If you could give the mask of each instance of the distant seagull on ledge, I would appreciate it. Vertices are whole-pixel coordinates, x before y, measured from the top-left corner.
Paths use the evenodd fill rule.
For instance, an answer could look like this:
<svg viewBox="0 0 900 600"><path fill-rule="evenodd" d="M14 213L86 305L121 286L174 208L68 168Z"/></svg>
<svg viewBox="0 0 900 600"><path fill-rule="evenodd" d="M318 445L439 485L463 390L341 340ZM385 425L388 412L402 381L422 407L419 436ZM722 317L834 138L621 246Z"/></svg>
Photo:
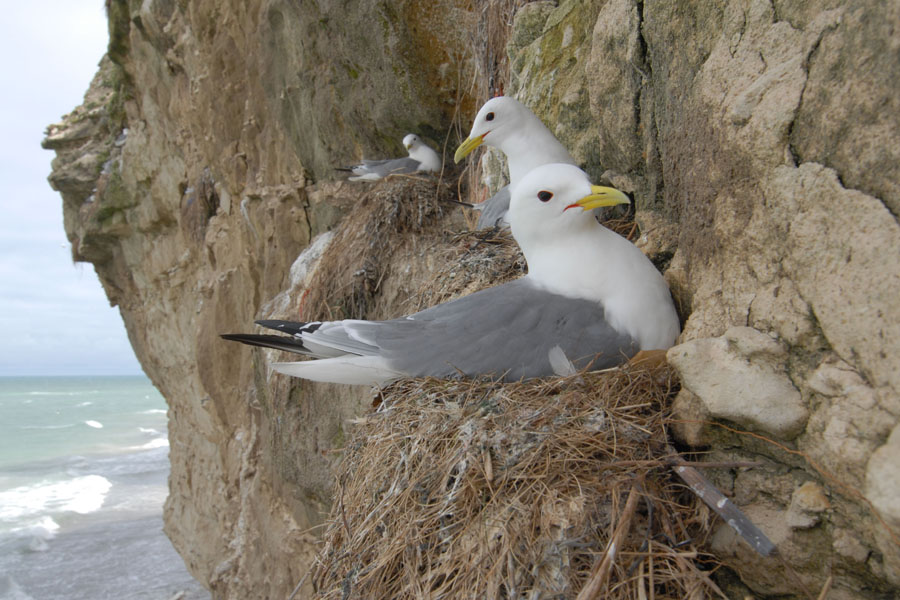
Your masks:
<svg viewBox="0 0 900 600"><path fill-rule="evenodd" d="M553 163L575 164L575 160L542 122L528 107L511 97L499 96L487 101L477 113L468 138L462 142L456 151L453 161L457 163L482 144L499 149L507 156L510 179L510 184L501 189L493 196L474 208L482 210L476 228L483 229L509 223L507 217L510 201L510 190L529 172L538 166Z"/></svg>
<svg viewBox="0 0 900 600"><path fill-rule="evenodd" d="M512 234L522 249L530 271L523 277L401 318L385 321L350 320L322 322L257 321L261 325L288 335L227 334L225 339L307 355L317 360L273 364L274 369L285 374L318 381L352 384L381 385L400 378L428 376L446 378L487 376L508 381L573 372L584 367L599 369L620 364L640 350L669 348L679 333L679 322L667 284L651 262L630 242L599 224L590 211L595 208L630 202L624 194L614 189L591 185L586 174L575 166L553 163L532 170L513 190L510 212Z"/></svg>
<svg viewBox="0 0 900 600"><path fill-rule="evenodd" d="M442 162L440 157L433 149L428 146L416 134L408 134L402 140L410 156L403 158L376 160L363 159L360 164L346 168L340 168L336 170L347 171L354 173L348 179L352 181L368 181L379 180L392 174L410 174L418 172L436 172L440 170Z"/></svg>

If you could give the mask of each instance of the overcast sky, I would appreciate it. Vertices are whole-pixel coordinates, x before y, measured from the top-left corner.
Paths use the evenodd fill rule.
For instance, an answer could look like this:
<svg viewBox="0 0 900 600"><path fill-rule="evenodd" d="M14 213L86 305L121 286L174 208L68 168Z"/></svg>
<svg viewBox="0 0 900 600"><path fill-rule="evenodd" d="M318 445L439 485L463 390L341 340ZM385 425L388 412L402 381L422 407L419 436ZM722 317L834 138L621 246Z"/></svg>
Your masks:
<svg viewBox="0 0 900 600"><path fill-rule="evenodd" d="M32 2L13 2L4 4L4 18L0 20L0 232L0 375L141 374L141 370L130 347L118 309L110 307L91 264L72 264L70 246L62 226L61 198L46 182L54 152L40 148L46 126L58 121L80 103L105 51L108 38L103 1L99 0L39 0Z"/></svg>

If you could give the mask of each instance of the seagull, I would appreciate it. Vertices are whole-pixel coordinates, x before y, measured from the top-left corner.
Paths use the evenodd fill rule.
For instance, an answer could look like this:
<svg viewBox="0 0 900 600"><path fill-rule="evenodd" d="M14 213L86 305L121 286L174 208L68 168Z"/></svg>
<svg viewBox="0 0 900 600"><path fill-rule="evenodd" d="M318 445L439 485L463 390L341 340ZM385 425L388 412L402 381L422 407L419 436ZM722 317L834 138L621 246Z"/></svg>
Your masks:
<svg viewBox="0 0 900 600"><path fill-rule="evenodd" d="M537 116L526 106L512 97L500 96L491 99L482 106L475 118L468 138L461 143L454 156L454 161L458 163L476 148L483 144L499 149L507 156L510 179L510 183L484 202L482 206L477 228L482 229L505 223L510 201L510 188L535 167L552 163L576 164L575 160Z"/></svg>
<svg viewBox="0 0 900 600"><path fill-rule="evenodd" d="M679 333L679 323L668 287L652 263L629 241L602 226L592 215L591 209L630 202L627 196L616 189L591 185L587 175L574 165L550 164L533 169L513 190L510 208L511 233L521 247L529 267L527 276L453 300L404 317L385 321L351 320L300 323L274 320L256 321L259 325L287 334L224 334L225 339L312 356L315 360L272 364L277 372L317 381L380 386L403 377L457 378L486 376L505 381L570 373L583 368L600 369L618 365L641 350L670 348Z"/></svg>
<svg viewBox="0 0 900 600"><path fill-rule="evenodd" d="M420 137L414 134L407 134L403 140L403 145L408 150L409 156L404 158L377 160L371 160L363 159L360 164L347 168L339 168L338 170L350 171L354 175L348 178L352 181L369 180L378 180L393 174L409 174L419 172L435 172L440 170L442 162L438 154L431 148L424 143Z"/></svg>

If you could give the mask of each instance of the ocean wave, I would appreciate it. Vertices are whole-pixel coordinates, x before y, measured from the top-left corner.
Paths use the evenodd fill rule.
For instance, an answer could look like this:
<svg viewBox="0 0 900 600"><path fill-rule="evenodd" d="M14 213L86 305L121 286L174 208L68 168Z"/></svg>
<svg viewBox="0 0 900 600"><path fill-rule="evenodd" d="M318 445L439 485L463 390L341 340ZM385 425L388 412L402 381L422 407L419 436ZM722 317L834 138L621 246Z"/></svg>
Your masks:
<svg viewBox="0 0 900 600"><path fill-rule="evenodd" d="M167 438L163 437L161 438L156 438L145 444L131 447L131 449L136 450L147 450L160 448L169 446L169 442Z"/></svg>
<svg viewBox="0 0 900 600"><path fill-rule="evenodd" d="M23 533L37 537L46 540L52 539L60 528L60 526L51 516L43 516L40 520L24 526L13 528L11 531L18 533Z"/></svg>
<svg viewBox="0 0 900 600"><path fill-rule="evenodd" d="M33 598L23 591L16 581L10 576L6 574L0 576L0 597L3 600L33 600Z"/></svg>
<svg viewBox="0 0 900 600"><path fill-rule="evenodd" d="M148 410L142 411L137 414L148 414L146 415L155 414L167 414L167 410L163 409L150 409Z"/></svg>
<svg viewBox="0 0 900 600"><path fill-rule="evenodd" d="M138 427L138 428L141 433L150 434L156 434L158 435L160 433L158 429L150 428Z"/></svg>
<svg viewBox="0 0 900 600"><path fill-rule="evenodd" d="M28 430L48 430L63 429L70 428L76 426L76 423L68 423L70 424L56 425L25 425L19 426L19 429Z"/></svg>
<svg viewBox="0 0 900 600"><path fill-rule="evenodd" d="M86 514L100 510L112 485L109 480L99 475L86 475L63 481L53 482L43 481L35 485L23 486L0 492L0 521L6 521L14 524L27 517L45 514L49 512L71 512Z"/></svg>
<svg viewBox="0 0 900 600"><path fill-rule="evenodd" d="M43 552L50 548L48 542L54 538L61 526L49 516L44 516L39 521L22 526L13 528L10 530L20 542L22 548L30 552ZM0 600L4 597L0 595Z"/></svg>
<svg viewBox="0 0 900 600"><path fill-rule="evenodd" d="M99 429L103 429L103 424L97 421L93 420L88 420L83 423L93 428Z"/></svg>
<svg viewBox="0 0 900 600"><path fill-rule="evenodd" d="M25 392L24 395L31 396L75 396L92 395L101 393L101 390L82 390L80 391L33 391Z"/></svg>

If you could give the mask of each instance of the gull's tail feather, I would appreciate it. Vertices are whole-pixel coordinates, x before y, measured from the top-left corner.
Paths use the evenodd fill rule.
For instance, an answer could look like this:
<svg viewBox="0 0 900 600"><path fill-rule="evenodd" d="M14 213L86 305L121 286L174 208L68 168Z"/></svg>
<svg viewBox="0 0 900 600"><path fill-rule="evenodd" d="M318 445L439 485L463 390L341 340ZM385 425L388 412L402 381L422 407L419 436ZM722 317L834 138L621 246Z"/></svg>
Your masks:
<svg viewBox="0 0 900 600"><path fill-rule="evenodd" d="M305 347L300 339L290 337L261 334L221 334L220 337L227 340L240 342L249 345L275 349L306 355L312 355L311 351Z"/></svg>
<svg viewBox="0 0 900 600"><path fill-rule="evenodd" d="M361 356L345 355L337 357L296 362L273 363L272 367L277 371L283 374L315 381L356 385L384 385L405 375L393 370L388 367L384 359L378 356Z"/></svg>

